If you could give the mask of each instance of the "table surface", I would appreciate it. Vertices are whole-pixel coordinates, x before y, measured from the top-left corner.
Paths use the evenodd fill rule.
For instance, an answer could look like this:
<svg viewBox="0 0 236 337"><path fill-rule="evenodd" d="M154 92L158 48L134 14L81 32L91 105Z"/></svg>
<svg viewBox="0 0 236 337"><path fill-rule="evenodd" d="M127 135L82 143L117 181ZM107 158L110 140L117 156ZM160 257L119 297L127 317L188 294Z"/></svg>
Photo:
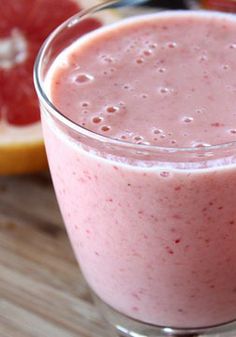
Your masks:
<svg viewBox="0 0 236 337"><path fill-rule="evenodd" d="M67 237L57 204L49 175L47 173L37 175L13 177L0 177L0 337L105 337L105 330L104 325L96 310L75 259Z"/></svg>

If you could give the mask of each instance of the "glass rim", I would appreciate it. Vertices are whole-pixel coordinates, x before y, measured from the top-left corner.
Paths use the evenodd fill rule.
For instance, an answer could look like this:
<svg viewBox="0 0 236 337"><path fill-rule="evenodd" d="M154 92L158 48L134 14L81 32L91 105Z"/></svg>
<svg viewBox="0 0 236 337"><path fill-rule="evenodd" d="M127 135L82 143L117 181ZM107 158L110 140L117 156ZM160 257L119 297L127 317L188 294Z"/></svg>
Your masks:
<svg viewBox="0 0 236 337"><path fill-rule="evenodd" d="M123 147L127 149L135 149L141 152L154 151L165 153L182 153L186 152L190 154L193 154L201 152L205 152L230 149L236 147L236 141L222 143L197 147L181 147L161 146L153 144L138 144L104 135L98 133L78 124L64 114L58 109L56 107L50 99L46 92L41 75L41 70L46 53L51 44L58 35L64 30L79 24L80 20L99 11L110 9L113 7L126 7L141 3L143 0L109 0L102 3L80 11L66 20L51 32L42 45L35 60L33 74L35 88L40 102L42 101L46 106L49 112L59 121L65 126L79 134L80 134L94 140L104 143ZM160 12L156 11L156 15L181 15L185 14L190 15L209 16L230 18L236 21L236 17L234 17L232 13L225 13L213 11L199 10L166 10Z"/></svg>

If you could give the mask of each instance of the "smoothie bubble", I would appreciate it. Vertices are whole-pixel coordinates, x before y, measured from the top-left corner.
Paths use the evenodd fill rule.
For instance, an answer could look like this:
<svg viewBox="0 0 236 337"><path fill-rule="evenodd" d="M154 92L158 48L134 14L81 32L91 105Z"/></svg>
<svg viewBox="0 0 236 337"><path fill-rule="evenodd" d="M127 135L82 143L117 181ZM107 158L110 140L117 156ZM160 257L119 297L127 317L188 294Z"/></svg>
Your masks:
<svg viewBox="0 0 236 337"><path fill-rule="evenodd" d="M157 69L159 73L163 73L166 72L166 68L162 67L161 67Z"/></svg>
<svg viewBox="0 0 236 337"><path fill-rule="evenodd" d="M110 130L112 128L109 126L105 125L101 127L101 131L106 132Z"/></svg>
<svg viewBox="0 0 236 337"><path fill-rule="evenodd" d="M149 46L150 49L156 49L158 45L156 44L158 43L151 43Z"/></svg>
<svg viewBox="0 0 236 337"><path fill-rule="evenodd" d="M141 93L141 98L146 99L148 98L148 94L143 93L142 95Z"/></svg>
<svg viewBox="0 0 236 337"><path fill-rule="evenodd" d="M82 102L80 103L81 107L88 107L89 105L89 103L87 102Z"/></svg>
<svg viewBox="0 0 236 337"><path fill-rule="evenodd" d="M130 90L132 88L131 85L127 84L126 83L123 87L123 89L128 90Z"/></svg>
<svg viewBox="0 0 236 337"><path fill-rule="evenodd" d="M94 80L94 77L92 75L85 73L81 73L77 75L74 80L77 84L84 84Z"/></svg>
<svg viewBox="0 0 236 337"><path fill-rule="evenodd" d="M144 56L151 56L152 54L152 50L148 49L149 50L144 50L143 53Z"/></svg>
<svg viewBox="0 0 236 337"><path fill-rule="evenodd" d="M153 133L156 135L163 133L163 130L159 129L153 129Z"/></svg>
<svg viewBox="0 0 236 337"><path fill-rule="evenodd" d="M168 42L166 45L168 48L173 49L177 47L177 43L175 42Z"/></svg>
<svg viewBox="0 0 236 337"><path fill-rule="evenodd" d="M106 109L106 111L110 114L111 114L115 113L119 111L119 107L111 105L112 106L108 106Z"/></svg>
<svg viewBox="0 0 236 337"><path fill-rule="evenodd" d="M232 134L236 134L236 129L232 129L228 131L231 133Z"/></svg>
<svg viewBox="0 0 236 337"><path fill-rule="evenodd" d="M227 64L223 64L222 66L221 64L221 69L225 71L229 70L230 68L231 67Z"/></svg>
<svg viewBox="0 0 236 337"><path fill-rule="evenodd" d="M236 43L231 43L229 46L230 49L236 49Z"/></svg>
<svg viewBox="0 0 236 337"><path fill-rule="evenodd" d="M144 63L144 59L142 58L138 58L137 60L136 58L136 63L139 64L143 64Z"/></svg>
<svg viewBox="0 0 236 337"><path fill-rule="evenodd" d="M202 63L207 61L208 59L207 55L204 54L199 57L199 62Z"/></svg>
<svg viewBox="0 0 236 337"><path fill-rule="evenodd" d="M164 171L160 173L160 176L164 178L166 178L170 176L170 173L166 171Z"/></svg>
<svg viewBox="0 0 236 337"><path fill-rule="evenodd" d="M107 64L114 63L115 59L114 61L114 58L109 55L101 55L100 58L102 62L103 63Z"/></svg>
<svg viewBox="0 0 236 337"><path fill-rule="evenodd" d="M133 139L134 141L139 142L143 140L144 138L141 136L134 136Z"/></svg>
<svg viewBox="0 0 236 337"><path fill-rule="evenodd" d="M167 87L160 87L159 89L159 93L162 95L167 95L171 94L171 89Z"/></svg>
<svg viewBox="0 0 236 337"><path fill-rule="evenodd" d="M184 117L183 120L183 122L188 123L194 122L192 121L195 120L191 117Z"/></svg>
<svg viewBox="0 0 236 337"><path fill-rule="evenodd" d="M105 59L104 57L104 62L109 63L113 63L114 61L114 59L110 57L106 57Z"/></svg>
<svg viewBox="0 0 236 337"><path fill-rule="evenodd" d="M103 119L102 117L96 116L92 118L92 122L95 124L99 124Z"/></svg>
<svg viewBox="0 0 236 337"><path fill-rule="evenodd" d="M202 108L198 108L194 111L198 114L200 114L204 112L204 109Z"/></svg>

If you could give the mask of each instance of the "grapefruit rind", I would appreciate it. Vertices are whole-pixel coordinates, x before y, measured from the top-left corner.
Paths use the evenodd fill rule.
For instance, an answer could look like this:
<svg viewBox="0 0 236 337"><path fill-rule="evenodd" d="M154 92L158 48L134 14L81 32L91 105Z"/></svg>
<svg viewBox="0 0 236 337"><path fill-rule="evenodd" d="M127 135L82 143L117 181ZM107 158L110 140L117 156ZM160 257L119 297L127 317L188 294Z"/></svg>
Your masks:
<svg viewBox="0 0 236 337"><path fill-rule="evenodd" d="M41 126L41 121L28 126L22 127L15 127L1 121L0 126L0 175L20 174L38 172L47 169L48 166L46 156L43 140Z"/></svg>
<svg viewBox="0 0 236 337"><path fill-rule="evenodd" d="M0 122L0 149L3 147L9 146L13 146L15 143L20 144L24 144L30 142L34 142L32 143L38 142L43 139L42 138L42 134L41 123L40 121L29 125L23 126L23 127L11 125L2 120Z"/></svg>
<svg viewBox="0 0 236 337"><path fill-rule="evenodd" d="M0 175L22 174L25 173L33 173L41 171L47 169L48 166L46 156L43 140L42 139L34 142L19 143L15 143L11 146L0 145Z"/></svg>

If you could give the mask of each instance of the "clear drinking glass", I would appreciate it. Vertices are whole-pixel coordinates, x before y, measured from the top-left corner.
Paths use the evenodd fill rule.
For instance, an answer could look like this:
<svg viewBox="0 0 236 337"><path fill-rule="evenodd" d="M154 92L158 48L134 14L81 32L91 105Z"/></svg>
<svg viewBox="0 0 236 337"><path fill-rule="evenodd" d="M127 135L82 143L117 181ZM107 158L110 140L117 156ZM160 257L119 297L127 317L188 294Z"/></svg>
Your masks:
<svg viewBox="0 0 236 337"><path fill-rule="evenodd" d="M74 123L57 110L49 98L47 82L47 74L55 58L74 41L100 27L99 22L110 21L104 18L113 17L112 22L139 11L138 6L123 5L128 1L109 1L104 4L82 12L69 19L51 34L41 49L35 65L35 83L40 103L43 129L50 168L59 204L72 245L82 271L103 315L118 336L146 337L177 336L236 337L236 251L236 144L232 143L200 148L169 148L131 143L102 136ZM205 218L201 212L212 213ZM211 207L215 207L215 213L211 212ZM117 7L114 13L113 6Z"/></svg>

